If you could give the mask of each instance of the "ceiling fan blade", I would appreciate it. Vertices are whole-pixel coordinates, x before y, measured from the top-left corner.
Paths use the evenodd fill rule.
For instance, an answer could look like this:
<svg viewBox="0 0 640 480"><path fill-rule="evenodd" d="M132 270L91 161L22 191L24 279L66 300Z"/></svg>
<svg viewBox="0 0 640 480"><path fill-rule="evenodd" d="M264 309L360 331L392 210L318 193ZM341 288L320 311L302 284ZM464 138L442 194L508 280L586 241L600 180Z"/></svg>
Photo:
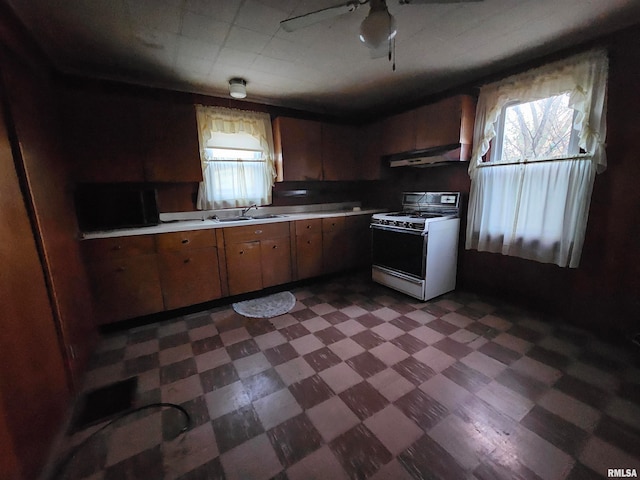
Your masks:
<svg viewBox="0 0 640 480"><path fill-rule="evenodd" d="M348 13L355 11L361 4L354 0L343 4L330 7L287 19L280 22L281 27L287 32L291 32L314 24L321 21Z"/></svg>
<svg viewBox="0 0 640 480"><path fill-rule="evenodd" d="M430 4L439 4L460 3L481 2L485 0L399 0L399 5L407 5Z"/></svg>

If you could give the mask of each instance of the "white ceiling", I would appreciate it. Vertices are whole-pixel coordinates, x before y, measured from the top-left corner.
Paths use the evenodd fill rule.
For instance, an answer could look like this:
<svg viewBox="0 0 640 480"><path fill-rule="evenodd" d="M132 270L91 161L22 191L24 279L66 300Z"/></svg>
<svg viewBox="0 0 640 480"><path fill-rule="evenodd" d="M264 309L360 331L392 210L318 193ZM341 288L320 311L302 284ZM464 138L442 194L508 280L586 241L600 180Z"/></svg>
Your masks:
<svg viewBox="0 0 640 480"><path fill-rule="evenodd" d="M370 59L368 49L358 41L359 24L368 13L368 5L356 11L292 33L284 32L279 25L280 20L344 2L337 0L7 0L41 46L61 71L218 96L228 96L228 79L241 76L247 80L248 100L326 113L355 114L421 98L479 78L487 73L573 45L640 21L640 0L485 0L481 2L437 5L399 5L397 0L388 0L389 11L396 17L398 32L396 40L396 72L386 58Z"/></svg>

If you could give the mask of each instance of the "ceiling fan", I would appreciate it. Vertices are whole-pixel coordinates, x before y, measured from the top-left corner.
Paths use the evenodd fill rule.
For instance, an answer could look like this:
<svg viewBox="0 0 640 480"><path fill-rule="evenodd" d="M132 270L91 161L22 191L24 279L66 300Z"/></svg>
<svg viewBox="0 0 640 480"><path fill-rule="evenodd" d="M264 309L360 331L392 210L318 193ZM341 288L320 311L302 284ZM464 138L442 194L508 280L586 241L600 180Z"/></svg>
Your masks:
<svg viewBox="0 0 640 480"><path fill-rule="evenodd" d="M289 18L280 22L281 27L287 32L291 32L337 16L356 11L360 7L366 4L370 5L370 12L360 25L359 40L371 49L371 57L376 58L388 54L391 61L395 43L394 39L397 33L395 18L389 12L385 0L351 0L345 3L310 12L299 16ZM399 0L400 5L440 4L478 2L484 0ZM388 44L388 51L384 49ZM395 71L395 61L393 67Z"/></svg>

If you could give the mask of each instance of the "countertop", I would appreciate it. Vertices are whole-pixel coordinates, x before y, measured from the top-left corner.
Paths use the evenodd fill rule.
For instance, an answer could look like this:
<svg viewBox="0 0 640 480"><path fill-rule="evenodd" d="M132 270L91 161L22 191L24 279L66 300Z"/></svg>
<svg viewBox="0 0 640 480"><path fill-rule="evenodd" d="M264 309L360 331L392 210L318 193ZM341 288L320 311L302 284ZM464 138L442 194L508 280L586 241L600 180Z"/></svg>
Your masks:
<svg viewBox="0 0 640 480"><path fill-rule="evenodd" d="M153 226L120 229L104 231L88 232L82 234L82 239L93 239L156 234L204 229L226 228L247 225L252 225L322 218L343 217L362 215L370 215L384 211L383 209L368 209L352 210L323 211L288 213L280 214L281 216L274 218L231 221L222 222L215 220L208 219L200 220L173 220Z"/></svg>

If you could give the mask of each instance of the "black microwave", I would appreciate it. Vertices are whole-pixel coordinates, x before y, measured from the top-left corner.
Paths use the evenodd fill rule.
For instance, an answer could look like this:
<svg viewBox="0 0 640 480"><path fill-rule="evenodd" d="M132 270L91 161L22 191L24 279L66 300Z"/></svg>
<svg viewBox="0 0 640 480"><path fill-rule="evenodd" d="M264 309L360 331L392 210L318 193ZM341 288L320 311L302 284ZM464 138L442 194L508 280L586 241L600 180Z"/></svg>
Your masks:
<svg viewBox="0 0 640 480"><path fill-rule="evenodd" d="M159 224L159 213L157 205L157 192L155 188L144 184L78 184L75 193L75 205L79 228L84 232L136 227L150 226Z"/></svg>

